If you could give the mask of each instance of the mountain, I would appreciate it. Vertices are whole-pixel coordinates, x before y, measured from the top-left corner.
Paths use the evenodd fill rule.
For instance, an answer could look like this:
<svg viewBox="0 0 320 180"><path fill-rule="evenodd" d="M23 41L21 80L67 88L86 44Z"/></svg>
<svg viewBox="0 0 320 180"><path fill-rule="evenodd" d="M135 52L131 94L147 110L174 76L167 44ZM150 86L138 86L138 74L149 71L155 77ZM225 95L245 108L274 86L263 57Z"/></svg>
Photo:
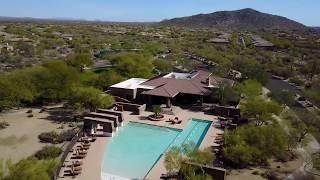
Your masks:
<svg viewBox="0 0 320 180"><path fill-rule="evenodd" d="M320 34L320 27L311 27L311 29Z"/></svg>
<svg viewBox="0 0 320 180"><path fill-rule="evenodd" d="M189 27L202 27L222 29L252 30L268 29L275 30L273 29L282 30L308 30L308 27L302 24L284 17L269 14L260 12L249 8L239 10L231 11L221 11L208 14L200 14L186 17L176 18L168 20L161 21L160 25L178 26Z"/></svg>
<svg viewBox="0 0 320 180"><path fill-rule="evenodd" d="M130 25L144 25L155 24L155 22L119 22L113 21L93 20L80 19L64 18L43 18L23 17L12 17L0 16L0 23L23 22L21 23L78 23L91 24L89 23L96 24L111 24Z"/></svg>

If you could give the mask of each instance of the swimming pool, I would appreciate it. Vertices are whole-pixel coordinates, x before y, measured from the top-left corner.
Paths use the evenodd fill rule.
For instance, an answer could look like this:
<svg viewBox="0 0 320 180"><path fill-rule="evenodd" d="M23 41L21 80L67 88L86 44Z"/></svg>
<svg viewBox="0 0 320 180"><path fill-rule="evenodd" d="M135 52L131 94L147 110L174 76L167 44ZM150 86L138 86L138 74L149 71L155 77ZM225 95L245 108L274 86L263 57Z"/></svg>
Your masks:
<svg viewBox="0 0 320 180"><path fill-rule="evenodd" d="M102 167L102 180L121 179L143 179L153 166L170 147L179 146L186 143L193 142L198 146L200 145L212 122L196 119L192 119L183 131L176 129L144 124L140 123L130 122L116 133L109 144L104 155Z"/></svg>

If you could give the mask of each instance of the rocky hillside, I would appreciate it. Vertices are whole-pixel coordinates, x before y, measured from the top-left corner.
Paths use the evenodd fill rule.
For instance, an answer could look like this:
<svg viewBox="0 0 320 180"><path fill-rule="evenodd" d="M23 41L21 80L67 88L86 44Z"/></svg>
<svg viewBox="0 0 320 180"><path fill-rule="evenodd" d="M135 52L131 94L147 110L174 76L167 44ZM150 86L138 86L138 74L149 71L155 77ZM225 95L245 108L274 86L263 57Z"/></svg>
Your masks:
<svg viewBox="0 0 320 180"><path fill-rule="evenodd" d="M216 12L209 14L200 14L192 16L186 17L176 18L168 20L161 21L160 25L180 26L191 27L208 27L220 29L227 29L250 30L269 29L276 30L274 29L281 30L308 30L308 27L302 24L284 17L264 13L257 11L253 9L248 8L234 11L222 11Z"/></svg>

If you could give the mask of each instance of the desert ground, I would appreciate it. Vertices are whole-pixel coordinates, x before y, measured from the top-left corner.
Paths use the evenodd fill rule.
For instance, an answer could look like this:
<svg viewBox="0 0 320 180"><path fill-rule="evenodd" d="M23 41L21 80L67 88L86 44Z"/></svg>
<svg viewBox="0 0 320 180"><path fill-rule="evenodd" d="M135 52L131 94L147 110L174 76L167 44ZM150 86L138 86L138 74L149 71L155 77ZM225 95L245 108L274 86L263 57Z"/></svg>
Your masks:
<svg viewBox="0 0 320 180"><path fill-rule="evenodd" d="M41 143L38 138L39 134L44 132L55 131L59 132L63 130L67 130L68 125L63 123L63 121L58 121L64 117L55 115L51 112L40 112L40 108L32 108L32 112L33 117L28 117L31 113L27 113L28 109L11 110L11 111L0 114L0 122L5 121L11 124L7 128L0 130L0 159L5 160L11 160L12 162L16 162L20 160L28 157L32 155L46 145L45 143ZM63 144L58 144L58 146L63 146Z"/></svg>
<svg viewBox="0 0 320 180"><path fill-rule="evenodd" d="M269 168L262 168L264 167L258 168L252 168L235 170L229 171L226 180L239 180L243 179L250 180L262 180L266 179L262 177L261 174L268 170L273 171L280 175L281 179L285 179L292 173L297 169L298 169L303 165L304 161L302 157L298 155L294 160L286 162L279 162L272 160L268 161L270 165Z"/></svg>

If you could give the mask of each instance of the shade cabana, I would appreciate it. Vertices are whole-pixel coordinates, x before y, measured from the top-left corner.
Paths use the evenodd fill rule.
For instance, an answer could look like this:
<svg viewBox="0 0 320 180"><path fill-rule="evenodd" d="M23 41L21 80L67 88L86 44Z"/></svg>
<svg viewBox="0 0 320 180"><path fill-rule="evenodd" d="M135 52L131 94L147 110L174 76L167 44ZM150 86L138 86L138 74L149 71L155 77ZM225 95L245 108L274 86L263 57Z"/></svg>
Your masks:
<svg viewBox="0 0 320 180"><path fill-rule="evenodd" d="M100 126L104 127L102 129L103 134L102 132L103 137L104 136L113 136L113 131L114 133L116 131L116 127L114 121L102 118L92 117L84 117L84 126L83 128L84 132L88 133L89 134L98 134L99 128Z"/></svg>

